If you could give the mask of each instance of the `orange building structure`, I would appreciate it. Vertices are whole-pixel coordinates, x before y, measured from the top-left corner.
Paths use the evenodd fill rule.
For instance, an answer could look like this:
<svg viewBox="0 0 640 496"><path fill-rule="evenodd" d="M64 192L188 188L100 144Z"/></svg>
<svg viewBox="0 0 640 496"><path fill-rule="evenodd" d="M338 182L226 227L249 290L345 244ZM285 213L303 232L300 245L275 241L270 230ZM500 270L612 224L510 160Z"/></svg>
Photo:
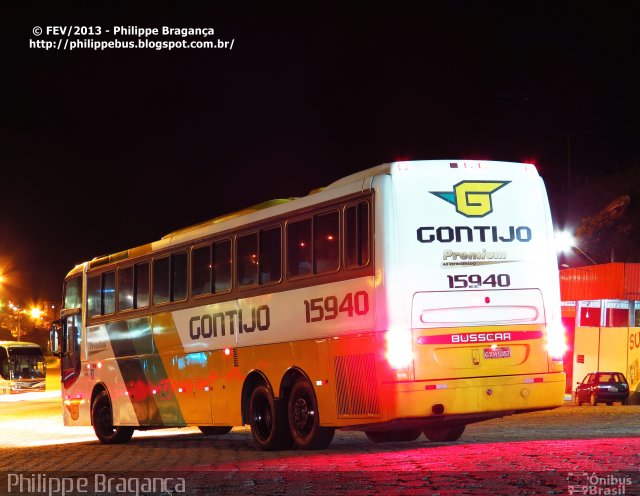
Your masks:
<svg viewBox="0 0 640 496"><path fill-rule="evenodd" d="M563 323L567 331L569 349L564 359L567 376L567 392L573 392L576 382L581 381L587 373L598 371L618 371L624 373L630 385L631 394L628 403L640 404L640 263L608 263L560 270L560 281Z"/></svg>

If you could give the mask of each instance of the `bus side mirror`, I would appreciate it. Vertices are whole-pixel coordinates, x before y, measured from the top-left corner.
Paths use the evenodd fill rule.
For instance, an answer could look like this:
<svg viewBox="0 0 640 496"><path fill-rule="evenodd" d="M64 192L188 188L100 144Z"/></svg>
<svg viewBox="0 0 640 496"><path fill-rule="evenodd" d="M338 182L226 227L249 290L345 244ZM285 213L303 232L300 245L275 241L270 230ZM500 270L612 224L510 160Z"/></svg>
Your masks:
<svg viewBox="0 0 640 496"><path fill-rule="evenodd" d="M61 357L61 350L62 322L61 320L52 322L49 333L49 348L52 354L57 357Z"/></svg>

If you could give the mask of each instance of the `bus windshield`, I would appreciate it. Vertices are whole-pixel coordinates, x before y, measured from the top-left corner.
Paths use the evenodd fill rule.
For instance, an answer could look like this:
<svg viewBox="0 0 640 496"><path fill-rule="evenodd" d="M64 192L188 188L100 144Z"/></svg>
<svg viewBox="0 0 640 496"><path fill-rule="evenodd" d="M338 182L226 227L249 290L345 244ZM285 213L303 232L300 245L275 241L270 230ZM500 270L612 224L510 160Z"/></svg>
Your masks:
<svg viewBox="0 0 640 496"><path fill-rule="evenodd" d="M12 379L30 379L45 378L45 367L43 353L39 348L31 347L17 347L9 349L9 359L11 366L11 371Z"/></svg>

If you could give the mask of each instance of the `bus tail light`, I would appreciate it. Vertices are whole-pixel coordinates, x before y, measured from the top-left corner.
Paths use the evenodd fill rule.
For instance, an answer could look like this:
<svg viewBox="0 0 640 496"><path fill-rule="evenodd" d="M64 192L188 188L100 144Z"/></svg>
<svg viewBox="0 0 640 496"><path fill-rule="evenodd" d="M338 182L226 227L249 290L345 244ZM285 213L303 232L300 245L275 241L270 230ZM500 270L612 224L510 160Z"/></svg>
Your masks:
<svg viewBox="0 0 640 496"><path fill-rule="evenodd" d="M410 380L411 370L413 362L413 358L412 333L410 329L390 329L386 334L386 343L387 347L386 354L386 358L391 368L396 371L396 378L399 380Z"/></svg>
<svg viewBox="0 0 640 496"><path fill-rule="evenodd" d="M546 331L547 343L547 350L553 361L561 361L567 349L565 330L561 323L557 322L552 322L547 325Z"/></svg>

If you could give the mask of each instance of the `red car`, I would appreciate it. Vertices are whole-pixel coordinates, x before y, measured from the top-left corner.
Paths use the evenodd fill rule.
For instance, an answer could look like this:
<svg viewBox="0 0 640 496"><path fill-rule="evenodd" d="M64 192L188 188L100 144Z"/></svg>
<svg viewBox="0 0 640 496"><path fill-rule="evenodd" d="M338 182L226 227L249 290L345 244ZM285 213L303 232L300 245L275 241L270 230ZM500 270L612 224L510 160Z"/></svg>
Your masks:
<svg viewBox="0 0 640 496"><path fill-rule="evenodd" d="M595 406L600 402L604 402L608 405L611 405L618 400L624 404L629 396L629 385L624 375L619 372L594 372L586 375L582 382L578 382L575 391L575 402L579 406L583 403L588 402Z"/></svg>

